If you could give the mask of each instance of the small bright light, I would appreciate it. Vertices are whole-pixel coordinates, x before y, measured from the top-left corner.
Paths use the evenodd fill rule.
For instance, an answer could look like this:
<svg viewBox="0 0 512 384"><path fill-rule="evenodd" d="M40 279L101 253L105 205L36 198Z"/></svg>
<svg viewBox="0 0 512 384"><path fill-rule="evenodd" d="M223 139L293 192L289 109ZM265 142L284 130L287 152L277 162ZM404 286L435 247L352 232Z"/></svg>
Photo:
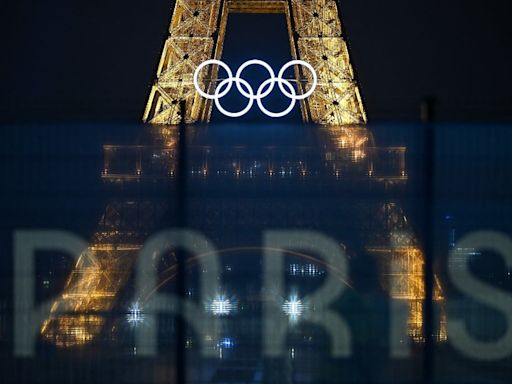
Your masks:
<svg viewBox="0 0 512 384"><path fill-rule="evenodd" d="M227 337L222 339L221 339L218 344L218 347L226 349L231 349L233 348L235 344L232 338Z"/></svg>
<svg viewBox="0 0 512 384"><path fill-rule="evenodd" d="M289 268L289 272L291 276L312 277L317 277L322 275L323 271L319 269L316 265L312 264L301 265L297 264L290 264Z"/></svg>
<svg viewBox="0 0 512 384"><path fill-rule="evenodd" d="M143 322L144 320L144 315L140 306L138 302L136 302L130 307L129 312L127 315L127 322L133 325L136 326Z"/></svg>
<svg viewBox="0 0 512 384"><path fill-rule="evenodd" d="M287 300L286 299L284 303L282 306L284 313L288 316L290 320L295 321L302 315L304 310L304 306L302 302L297 296L293 295Z"/></svg>
<svg viewBox="0 0 512 384"><path fill-rule="evenodd" d="M227 316L234 310L234 306L231 300L223 295L218 295L211 301L207 307L207 309L211 312L216 316Z"/></svg>

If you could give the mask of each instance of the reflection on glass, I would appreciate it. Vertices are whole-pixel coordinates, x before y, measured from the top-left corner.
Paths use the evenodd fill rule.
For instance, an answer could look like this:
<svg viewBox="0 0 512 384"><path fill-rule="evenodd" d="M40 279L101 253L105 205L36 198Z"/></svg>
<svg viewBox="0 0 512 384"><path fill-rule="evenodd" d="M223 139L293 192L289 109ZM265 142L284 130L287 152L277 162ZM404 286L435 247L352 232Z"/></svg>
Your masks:
<svg viewBox="0 0 512 384"><path fill-rule="evenodd" d="M315 146L291 149L268 145L260 147L202 145L197 139L203 130L215 129L195 127L194 138L188 146L188 178L214 184L224 180L254 180L268 186L283 180L310 181L342 186L350 185L360 193L378 188L385 190L406 184L408 177L405 161L406 147L377 147L371 131L364 127L314 127L314 134L322 149L320 154ZM43 338L59 347L71 347L89 343L102 332L109 314L115 308L130 277L137 254L146 239L155 229L169 208L164 199L132 199L112 199L107 206L87 251L82 254L71 275L62 294L53 304L50 317L44 322L41 331ZM424 342L423 305L425 294L423 266L424 256L417 239L399 202L393 199L367 205L372 223L363 223L366 251L378 260L381 288L394 299L406 302L408 307L408 335L416 342ZM147 127L141 138L142 144L130 146L105 145L102 178L109 185L119 185L127 188L144 183L148 185L164 180L174 183L177 166L177 127ZM314 258L306 263L291 262L288 266L291 277L322 277L324 270L318 260ZM435 276L434 299L438 305L440 314L435 337L439 342L447 340L443 290L439 278ZM214 297L211 303L204 303L214 315L223 316L232 313L233 306L228 297ZM284 312L291 318L299 318L306 307L298 296L286 298L282 306ZM161 285L176 277L175 260L171 258ZM133 312L133 302L126 316L138 323L142 316L139 311ZM221 350L228 349L224 344Z"/></svg>
<svg viewBox="0 0 512 384"><path fill-rule="evenodd" d="M123 200L114 199L107 206L88 248L80 257L66 284L65 290L52 306L50 316L43 324L41 332L44 338L59 347L70 347L89 343L101 332L105 322L105 318L114 308L117 297L129 278L137 255L144 241L151 233L165 211L168 204L162 200L139 200L135 199ZM142 146L128 147L128 151L117 152L117 147L105 146L105 166L101 176L106 179L111 179L109 164L113 155L121 153L122 161L134 160L133 174L123 173L122 180L134 180L143 176L142 168L148 164L167 174L173 174L173 159L176 141L176 132L173 128L160 127L153 130L155 143L157 150L151 152L149 158L142 157L148 147Z"/></svg>

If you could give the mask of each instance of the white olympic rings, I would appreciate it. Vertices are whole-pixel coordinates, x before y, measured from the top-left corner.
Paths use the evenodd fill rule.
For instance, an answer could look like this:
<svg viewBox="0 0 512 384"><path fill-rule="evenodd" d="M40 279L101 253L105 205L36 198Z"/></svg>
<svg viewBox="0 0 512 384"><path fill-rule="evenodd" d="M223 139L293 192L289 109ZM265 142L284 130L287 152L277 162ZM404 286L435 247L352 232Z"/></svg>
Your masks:
<svg viewBox="0 0 512 384"><path fill-rule="evenodd" d="M259 108L265 115L275 118L283 117L289 114L295 106L297 101L306 99L312 95L318 84L318 79L316 71L311 64L301 60L293 60L285 64L281 69L276 77L275 72L269 64L261 60L255 59L250 60L241 65L234 76L228 65L219 60L211 59L202 63L196 68L193 78L194 85L198 93L203 97L209 100L214 100L217 109L226 116L236 118L245 115L253 106L255 100ZM310 89L306 93L298 95L293 85L290 81L283 79L286 70L295 65L299 65L303 66L311 72L312 78L312 84ZM226 71L228 77L220 82L212 95L203 91L199 83L199 77L201 70L210 65L217 65ZM273 112L268 110L263 104L262 100L268 96L274 89L276 83L283 94L290 99L290 105L283 112ZM238 112L232 112L228 111L221 105L220 100L231 91L234 82L239 93L248 99L248 103L246 107ZM247 67L255 65L261 66L269 73L270 78L262 83L255 94L254 90L250 84L240 76Z"/></svg>

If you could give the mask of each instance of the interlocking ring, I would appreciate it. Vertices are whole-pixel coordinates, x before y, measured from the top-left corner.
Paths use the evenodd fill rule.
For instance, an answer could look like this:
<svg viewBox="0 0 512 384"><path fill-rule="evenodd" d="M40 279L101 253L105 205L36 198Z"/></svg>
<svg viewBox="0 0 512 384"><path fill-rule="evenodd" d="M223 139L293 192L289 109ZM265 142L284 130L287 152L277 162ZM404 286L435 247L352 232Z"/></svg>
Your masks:
<svg viewBox="0 0 512 384"><path fill-rule="evenodd" d="M209 95L209 94L201 90L199 86L199 74L201 70L205 67L209 65L218 65L224 69L227 72L229 80L233 78L232 72L228 65L223 62L219 60L212 59L204 62L198 66L194 73L193 81L196 89L201 96L207 99L212 100L216 98L221 98L228 94L231 89L232 85L232 80L225 91L217 96L213 95Z"/></svg>
<svg viewBox="0 0 512 384"><path fill-rule="evenodd" d="M258 96L262 95L262 91L268 83L273 85L269 88L272 90L276 81L278 82L280 89L284 83L289 89L291 93L289 97L290 97L291 102L288 108L282 112L278 113L271 112L265 108L262 102L263 96L257 98L257 102L258 106L262 112L266 115L270 117L277 118L283 117L287 115L292 111L295 106L297 99L296 100L297 95L293 85L289 82L280 78L276 78L272 79L269 79L262 83L258 90L257 95ZM288 96L288 94L285 95Z"/></svg>
<svg viewBox="0 0 512 384"><path fill-rule="evenodd" d="M203 97L209 100L214 100L218 110L226 116L236 118L245 115L253 106L255 100L262 113L270 117L277 118L286 116L292 111L298 100L303 100L311 96L315 90L318 84L318 79L316 71L311 64L301 60L293 60L285 64L281 69L277 77L275 76L275 72L269 64L261 60L253 59L246 62L239 67L234 76L228 65L219 60L212 59L204 62L197 67L193 77L194 85L198 93ZM203 91L199 84L199 77L200 71L208 65L217 65L226 71L228 77L220 82L216 88L214 94L209 94ZM286 70L295 65L299 65L303 66L311 72L312 78L312 86L306 93L298 95L293 84L289 81L283 78ZM255 65L261 66L268 71L270 78L262 83L255 94L254 90L248 82L240 77L247 67ZM239 112L232 112L228 111L221 105L220 100L231 91L234 82L238 92L249 100L247 106ZM268 110L263 104L262 100L268 96L274 90L276 82L282 94L290 99L290 104L283 112L273 112Z"/></svg>
<svg viewBox="0 0 512 384"><path fill-rule="evenodd" d="M249 102L247 106L242 111L238 112L231 112L224 109L220 103L221 94L220 89L222 89L225 84L227 84L226 87L228 90L232 87L233 80L228 78L222 81L216 89L215 91L214 98L215 104L218 110L225 115L229 117L235 118L240 117L246 114L252 107L254 103L254 93L252 88L248 82L243 79L238 79L236 83L238 87L241 82L249 91L248 96ZM239 89L243 89L240 86Z"/></svg>

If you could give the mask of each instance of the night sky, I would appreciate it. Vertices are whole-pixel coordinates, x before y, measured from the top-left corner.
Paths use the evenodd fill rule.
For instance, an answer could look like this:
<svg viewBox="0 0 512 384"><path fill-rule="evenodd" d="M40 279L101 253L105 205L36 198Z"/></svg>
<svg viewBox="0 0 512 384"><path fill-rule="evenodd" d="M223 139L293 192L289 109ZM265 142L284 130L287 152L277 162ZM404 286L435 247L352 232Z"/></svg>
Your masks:
<svg viewBox="0 0 512 384"><path fill-rule="evenodd" d="M2 88L0 104L0 119L5 122L40 121L140 121L149 89L153 80L170 19L173 1L168 0L124 1L24 0L2 4L2 49L1 64ZM354 64L370 121L418 119L420 101L431 94L437 98L439 119L455 121L509 121L512 117L512 56L509 43L512 35L511 6L509 1L445 0L441 1L407 0L342 0L344 22ZM289 59L289 50L282 50L282 17L271 17L263 25L261 16L244 16L232 22L239 30L227 34L226 61L234 62L243 57L239 54L249 46L253 57L265 57L277 66ZM250 36L252 43L246 46Z"/></svg>

